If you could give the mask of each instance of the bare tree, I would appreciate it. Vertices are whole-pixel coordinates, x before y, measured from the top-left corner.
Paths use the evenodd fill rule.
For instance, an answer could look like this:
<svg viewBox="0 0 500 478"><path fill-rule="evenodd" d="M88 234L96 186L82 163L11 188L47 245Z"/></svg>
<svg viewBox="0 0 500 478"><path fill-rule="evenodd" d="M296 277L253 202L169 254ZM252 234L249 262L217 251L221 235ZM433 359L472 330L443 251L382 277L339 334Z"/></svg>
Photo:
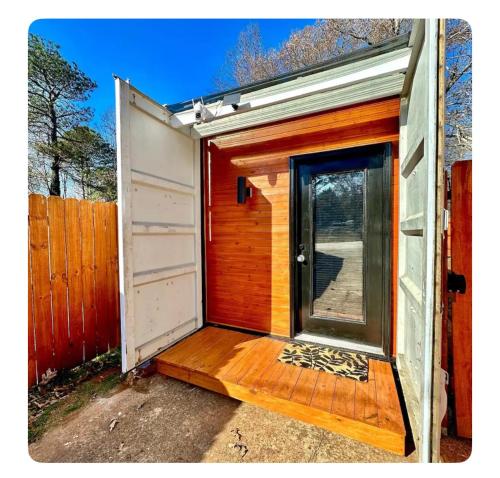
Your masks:
<svg viewBox="0 0 500 478"><path fill-rule="evenodd" d="M50 178L51 174L49 165L46 156L41 153L35 148L32 145L32 141L30 141L28 152L28 192L35 193L44 194L50 189Z"/></svg>
<svg viewBox="0 0 500 478"><path fill-rule="evenodd" d="M116 150L116 117L114 108L108 108L101 116L99 121L98 130L101 135L110 146Z"/></svg>
<svg viewBox="0 0 500 478"><path fill-rule="evenodd" d="M223 89L239 86L266 79L331 59L339 55L350 52L359 48L372 45L389 38L408 32L411 27L411 21L406 19L361 20L357 19L327 19L316 21L313 25L307 26L301 30L293 31L288 39L277 49L263 50L260 30L257 24L251 24L240 33L236 46L228 52L225 63L216 77L215 81L218 88Z"/></svg>
<svg viewBox="0 0 500 478"><path fill-rule="evenodd" d="M100 134L104 139L110 148L110 161L107 168L101 172L101 182L108 185L108 197L114 197L116 201L117 189L117 153L116 130L116 116L114 108L109 108L101 115L98 130Z"/></svg>
<svg viewBox="0 0 500 478"><path fill-rule="evenodd" d="M353 51L363 47L371 46L393 37L406 33L411 30L412 21L408 19L318 19L314 24L293 32L288 39L281 44L279 48L266 50L262 46L262 42L258 25L252 24L240 33L236 46L228 52L225 63L215 78L216 87L220 90L241 86L313 65ZM447 148L446 161L448 166L456 160L471 157L471 93L472 77L471 30L467 22L460 20L447 20L446 70L446 97L447 119L446 128Z"/></svg>
<svg viewBox="0 0 500 478"><path fill-rule="evenodd" d="M269 78L277 75L276 67L270 60L271 51L265 52L263 48L260 30L258 24L249 24L247 28L240 33L235 48L227 52L226 59L224 64L215 79L216 87L221 90L227 89L234 86L238 86Z"/></svg>
<svg viewBox="0 0 500 478"><path fill-rule="evenodd" d="M471 158L472 142L472 35L470 25L462 20L448 20L446 27L446 129L446 160L448 167L456 160Z"/></svg>

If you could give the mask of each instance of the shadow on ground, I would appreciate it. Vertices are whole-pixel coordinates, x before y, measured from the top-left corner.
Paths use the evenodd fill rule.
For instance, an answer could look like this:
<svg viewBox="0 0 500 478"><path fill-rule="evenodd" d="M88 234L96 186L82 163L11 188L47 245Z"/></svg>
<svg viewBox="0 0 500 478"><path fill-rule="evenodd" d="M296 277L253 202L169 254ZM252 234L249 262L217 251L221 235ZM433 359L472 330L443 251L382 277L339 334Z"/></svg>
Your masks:
<svg viewBox="0 0 500 478"><path fill-rule="evenodd" d="M110 396L93 398L87 405L47 431L40 439L29 445L29 453L34 460L42 462L390 462L413 461L413 456L403 458L283 416L159 375L137 380L133 386L125 387L120 384ZM117 421L110 432L110 422Z"/></svg>

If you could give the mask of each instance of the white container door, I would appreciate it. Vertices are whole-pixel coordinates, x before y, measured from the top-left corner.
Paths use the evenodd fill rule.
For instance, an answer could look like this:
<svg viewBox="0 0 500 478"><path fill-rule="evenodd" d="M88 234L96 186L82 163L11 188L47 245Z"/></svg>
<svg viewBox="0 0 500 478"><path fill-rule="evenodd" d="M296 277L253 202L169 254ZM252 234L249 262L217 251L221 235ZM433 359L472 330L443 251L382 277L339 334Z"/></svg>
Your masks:
<svg viewBox="0 0 500 478"><path fill-rule="evenodd" d="M169 126L167 110L122 80L117 78L115 82L118 155L118 199L122 354L122 371L128 371L202 326L201 283L201 235L200 160L199 141Z"/></svg>
<svg viewBox="0 0 500 478"><path fill-rule="evenodd" d="M410 41L413 45L410 63L402 93L400 141L400 220L397 349L397 365L414 438L420 461L427 462L431 460L431 447L433 399L438 391L433 391L433 377L435 280L436 226L437 130L438 46L438 23L435 19L415 22Z"/></svg>

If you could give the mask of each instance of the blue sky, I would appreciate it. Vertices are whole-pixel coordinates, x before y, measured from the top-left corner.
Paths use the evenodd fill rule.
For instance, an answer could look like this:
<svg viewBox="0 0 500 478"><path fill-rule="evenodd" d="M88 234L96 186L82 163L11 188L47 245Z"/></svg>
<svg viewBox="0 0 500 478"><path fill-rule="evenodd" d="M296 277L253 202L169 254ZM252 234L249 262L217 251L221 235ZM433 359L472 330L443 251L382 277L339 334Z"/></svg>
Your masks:
<svg viewBox="0 0 500 478"><path fill-rule="evenodd" d="M259 23L265 48L276 47L289 36L292 31L313 23L315 20L252 20L248 19L218 20L47 20L37 20L31 24L30 31L51 40L60 45L62 54L67 60L75 61L84 72L97 82L98 86L89 103L95 109L95 119L99 119L102 113L114 106L114 89L112 72L124 78L129 78L134 86L161 103L173 103L215 91L213 79L224 61L226 52L236 44L238 34L250 23Z"/></svg>

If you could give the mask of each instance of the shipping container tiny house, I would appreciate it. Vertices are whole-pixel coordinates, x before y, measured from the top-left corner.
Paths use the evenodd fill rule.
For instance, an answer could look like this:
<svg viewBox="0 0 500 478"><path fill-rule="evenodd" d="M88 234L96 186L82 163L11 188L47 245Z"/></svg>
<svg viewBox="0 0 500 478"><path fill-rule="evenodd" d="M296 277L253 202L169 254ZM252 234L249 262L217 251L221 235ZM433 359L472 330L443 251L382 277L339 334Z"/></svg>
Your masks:
<svg viewBox="0 0 500 478"><path fill-rule="evenodd" d="M438 69L439 21L416 21L411 34L311 68L221 94L174 105L159 105L124 81L116 78L119 167L119 228L123 370L130 370L155 356L159 372L306 421L403 455L411 434L422 461L437 460L439 447L441 375L439 360L439 286L439 250L436 239L441 232L439 202L441 171L438 143L439 80ZM277 357L290 339L364 353L369 356L369 380L364 382L278 362ZM404 409L408 412L412 432L405 426ZM398 376L403 396L398 395Z"/></svg>

